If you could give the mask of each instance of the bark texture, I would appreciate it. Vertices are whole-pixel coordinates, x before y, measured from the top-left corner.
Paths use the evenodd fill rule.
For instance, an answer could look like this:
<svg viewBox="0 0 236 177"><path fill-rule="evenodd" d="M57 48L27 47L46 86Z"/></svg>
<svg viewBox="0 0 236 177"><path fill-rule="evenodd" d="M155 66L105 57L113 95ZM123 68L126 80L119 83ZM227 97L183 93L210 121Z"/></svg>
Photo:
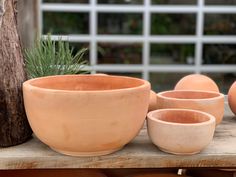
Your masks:
<svg viewBox="0 0 236 177"><path fill-rule="evenodd" d="M25 142L31 136L32 132L28 123L24 109L23 101L22 88L22 84L26 79L26 75L24 71L23 55L22 54L20 42L16 26L15 0L0 0L0 146L3 147L15 145Z"/></svg>

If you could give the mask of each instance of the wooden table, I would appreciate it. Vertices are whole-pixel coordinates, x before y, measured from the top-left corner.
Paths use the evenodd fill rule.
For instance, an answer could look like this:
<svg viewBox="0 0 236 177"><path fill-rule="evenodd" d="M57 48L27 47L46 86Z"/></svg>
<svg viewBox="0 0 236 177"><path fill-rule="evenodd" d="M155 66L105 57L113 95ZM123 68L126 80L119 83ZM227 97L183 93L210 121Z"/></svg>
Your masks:
<svg viewBox="0 0 236 177"><path fill-rule="evenodd" d="M177 167L181 168L190 167L205 167L228 168L236 168L236 118L226 105L226 112L222 123L218 126L217 126L214 138L210 145L200 153L196 155L186 156L181 156L173 155L162 152L155 146L151 143L148 137L146 127L143 128L138 136L121 150L110 155L95 157L82 157L84 158L65 156L53 151L48 147L42 143L35 137L29 141L21 145L8 148L0 148L0 169L23 169L62 168L168 168Z"/></svg>

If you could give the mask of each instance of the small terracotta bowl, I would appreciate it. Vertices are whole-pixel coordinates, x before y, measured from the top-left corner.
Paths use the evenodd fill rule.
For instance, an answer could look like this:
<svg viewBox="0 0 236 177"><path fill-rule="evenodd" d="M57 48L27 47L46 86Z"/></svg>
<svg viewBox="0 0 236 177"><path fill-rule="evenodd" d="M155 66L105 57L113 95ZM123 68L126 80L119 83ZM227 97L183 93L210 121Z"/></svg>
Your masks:
<svg viewBox="0 0 236 177"><path fill-rule="evenodd" d="M157 108L160 109L172 108L189 109L197 110L201 111L206 112L212 115L216 118L216 123L217 125L222 121L224 113L224 95L220 93L216 92L205 91L193 90L170 90L172 91L167 91L161 92L157 94Z"/></svg>
<svg viewBox="0 0 236 177"><path fill-rule="evenodd" d="M120 149L134 138L142 127L148 110L149 101L150 85L147 81L140 79L120 76L102 75L64 75L58 76L43 77L29 80L23 83L23 91L25 107L28 119L31 127L36 136L43 142L48 145L53 149L64 154L78 156L93 156L109 154Z"/></svg>
<svg viewBox="0 0 236 177"><path fill-rule="evenodd" d="M159 147L162 151L174 154L187 155L195 154L199 152L209 144L213 138L214 133L215 129L215 119L212 115L200 111L183 109L162 109L160 110L156 110L148 113L147 117L148 122L147 123L149 136L153 143Z"/></svg>

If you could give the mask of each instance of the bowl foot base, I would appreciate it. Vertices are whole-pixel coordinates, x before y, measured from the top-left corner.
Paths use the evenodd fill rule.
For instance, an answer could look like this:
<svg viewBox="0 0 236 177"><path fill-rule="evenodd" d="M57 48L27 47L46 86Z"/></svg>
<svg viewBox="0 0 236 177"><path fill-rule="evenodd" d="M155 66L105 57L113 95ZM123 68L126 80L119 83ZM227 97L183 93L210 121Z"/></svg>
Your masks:
<svg viewBox="0 0 236 177"><path fill-rule="evenodd" d="M53 150L57 152L65 155L74 156L86 157L91 156L100 156L110 154L119 150L123 148L124 147L121 147L114 149L102 151L86 152L81 152L67 151L58 149L51 147L49 147Z"/></svg>
<svg viewBox="0 0 236 177"><path fill-rule="evenodd" d="M160 150L167 153L177 155L193 155L198 153L201 151L190 152L182 153L170 151L159 147Z"/></svg>

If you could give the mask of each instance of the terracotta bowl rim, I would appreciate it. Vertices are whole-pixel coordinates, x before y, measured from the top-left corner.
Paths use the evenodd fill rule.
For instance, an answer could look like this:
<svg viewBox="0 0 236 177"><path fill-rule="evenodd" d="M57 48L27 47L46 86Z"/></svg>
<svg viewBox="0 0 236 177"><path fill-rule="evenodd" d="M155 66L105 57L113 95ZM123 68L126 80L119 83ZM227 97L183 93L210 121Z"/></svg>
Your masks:
<svg viewBox="0 0 236 177"><path fill-rule="evenodd" d="M165 99L170 100L174 101L172 100L185 101L194 101L209 100L214 100L222 98L223 98L223 100L225 95L219 92L211 91L195 90L167 90L169 91L164 91L157 93L157 97L159 97ZM206 93L217 94L217 96L209 98L189 98L191 99L183 98L175 98L162 95L166 93L170 93L172 92L186 92L184 93L189 92L187 93L191 92Z"/></svg>
<svg viewBox="0 0 236 177"><path fill-rule="evenodd" d="M23 87L27 87L31 89L33 89L50 92L66 93L70 92L71 93L103 93L112 92L129 91L139 89L147 87L151 87L149 82L143 79L141 79L133 77L124 76L108 75L90 74L79 74L77 75L59 75L47 76L30 79L26 81L23 83ZM117 78L129 79L139 81L143 82L142 83L141 85L134 87L116 89L102 90L68 90L52 89L35 86L31 84L34 81L41 80L49 78L55 78L58 77L93 77L106 78L104 77Z"/></svg>
<svg viewBox="0 0 236 177"><path fill-rule="evenodd" d="M215 125L216 119L214 116L208 113L201 111L189 109L175 109L169 108L171 109L160 109L152 111L147 114L147 119L153 121L153 122L162 124L169 125L182 126L186 127L199 126L213 124ZM208 117L210 119L208 120L203 122L197 123L181 123L169 122L158 119L153 116L154 113L167 112L165 111L169 111L169 112L173 111L188 112L200 114Z"/></svg>

